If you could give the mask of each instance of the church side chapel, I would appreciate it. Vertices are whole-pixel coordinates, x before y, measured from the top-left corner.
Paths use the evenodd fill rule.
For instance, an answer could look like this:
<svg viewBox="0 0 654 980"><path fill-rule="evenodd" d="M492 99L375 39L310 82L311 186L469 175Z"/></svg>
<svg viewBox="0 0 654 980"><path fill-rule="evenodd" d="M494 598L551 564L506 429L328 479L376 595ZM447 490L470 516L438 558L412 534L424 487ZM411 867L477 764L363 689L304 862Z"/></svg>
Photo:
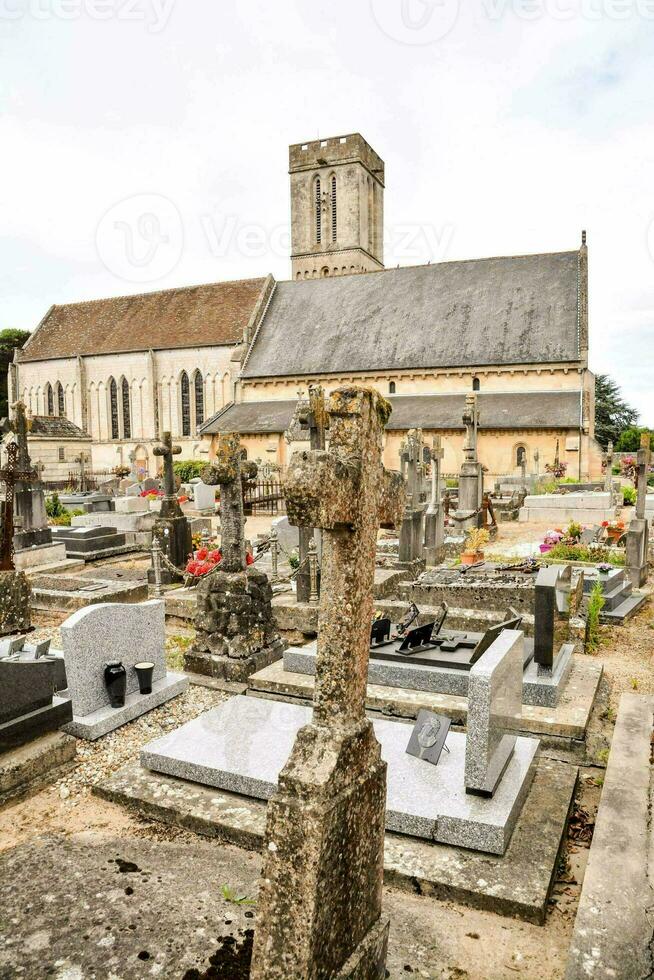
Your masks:
<svg viewBox="0 0 654 980"><path fill-rule="evenodd" d="M0 907L9 926L0 941L0 977L304 980L387 980L406 976L554 980L646 976L651 974L651 752L654 717L647 638L651 615L652 442L646 431L627 469L611 443L596 441L595 375L589 369L588 242L561 252L451 261L401 268L383 266L385 162L356 132L290 146L291 277L246 279L52 306L10 365L9 418L2 420L0 576Z"/></svg>

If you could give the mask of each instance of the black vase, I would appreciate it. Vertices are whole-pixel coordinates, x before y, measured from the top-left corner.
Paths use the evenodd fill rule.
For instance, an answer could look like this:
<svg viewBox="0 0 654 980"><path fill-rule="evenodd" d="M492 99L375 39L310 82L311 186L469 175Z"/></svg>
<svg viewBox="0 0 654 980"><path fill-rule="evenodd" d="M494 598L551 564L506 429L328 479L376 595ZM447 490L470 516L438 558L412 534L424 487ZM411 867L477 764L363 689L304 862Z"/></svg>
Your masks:
<svg viewBox="0 0 654 980"><path fill-rule="evenodd" d="M134 665L134 669L137 675L140 693L144 695L152 693L152 680L155 663L149 662L141 662Z"/></svg>
<svg viewBox="0 0 654 980"><path fill-rule="evenodd" d="M104 670L104 677L105 685L109 694L110 702L111 706L115 708L121 707L125 705L126 685L126 669L120 661L114 661L106 664Z"/></svg>

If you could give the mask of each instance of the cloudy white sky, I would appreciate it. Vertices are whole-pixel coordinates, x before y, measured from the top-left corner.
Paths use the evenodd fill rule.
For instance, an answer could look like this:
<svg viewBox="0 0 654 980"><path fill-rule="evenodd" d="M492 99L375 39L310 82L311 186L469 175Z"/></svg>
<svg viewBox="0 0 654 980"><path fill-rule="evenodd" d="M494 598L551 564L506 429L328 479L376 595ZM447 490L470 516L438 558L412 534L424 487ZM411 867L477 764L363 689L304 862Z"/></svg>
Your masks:
<svg viewBox="0 0 654 980"><path fill-rule="evenodd" d="M591 367L614 375L646 423L654 424L654 115L654 0L396 0L28 0L0 0L0 214L0 326L34 328L50 304L267 273L289 278L287 144L359 130L386 161L386 264L574 249L586 227L590 252Z"/></svg>

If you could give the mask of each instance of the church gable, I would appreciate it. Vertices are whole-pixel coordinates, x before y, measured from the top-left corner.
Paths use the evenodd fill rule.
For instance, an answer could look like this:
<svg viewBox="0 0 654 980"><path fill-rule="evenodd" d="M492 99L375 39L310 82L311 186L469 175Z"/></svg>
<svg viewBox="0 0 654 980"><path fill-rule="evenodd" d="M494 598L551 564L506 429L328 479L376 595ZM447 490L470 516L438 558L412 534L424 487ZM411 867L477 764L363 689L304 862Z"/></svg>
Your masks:
<svg viewBox="0 0 654 980"><path fill-rule="evenodd" d="M244 333L254 315L267 283L265 278L211 284L55 306L50 309L19 355L20 362L91 355L213 346L231 346L242 342Z"/></svg>
<svg viewBox="0 0 654 980"><path fill-rule="evenodd" d="M579 360L579 251L473 260L388 270L360 275L278 284L264 321L243 368L243 378L306 376L359 372L501 365L562 363Z"/></svg>

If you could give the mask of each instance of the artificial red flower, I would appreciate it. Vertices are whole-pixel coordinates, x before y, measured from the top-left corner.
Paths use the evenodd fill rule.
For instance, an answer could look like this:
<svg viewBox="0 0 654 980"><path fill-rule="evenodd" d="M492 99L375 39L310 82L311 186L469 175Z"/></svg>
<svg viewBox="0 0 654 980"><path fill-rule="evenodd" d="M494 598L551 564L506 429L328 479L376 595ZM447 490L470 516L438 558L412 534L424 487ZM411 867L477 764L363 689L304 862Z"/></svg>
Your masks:
<svg viewBox="0 0 654 980"><path fill-rule="evenodd" d="M248 552L247 554L246 552L246 565L248 566L253 564L254 563L254 559L252 555Z"/></svg>
<svg viewBox="0 0 654 980"><path fill-rule="evenodd" d="M197 551L195 556L198 560L202 561L206 560L208 554L208 550L205 546Z"/></svg>

